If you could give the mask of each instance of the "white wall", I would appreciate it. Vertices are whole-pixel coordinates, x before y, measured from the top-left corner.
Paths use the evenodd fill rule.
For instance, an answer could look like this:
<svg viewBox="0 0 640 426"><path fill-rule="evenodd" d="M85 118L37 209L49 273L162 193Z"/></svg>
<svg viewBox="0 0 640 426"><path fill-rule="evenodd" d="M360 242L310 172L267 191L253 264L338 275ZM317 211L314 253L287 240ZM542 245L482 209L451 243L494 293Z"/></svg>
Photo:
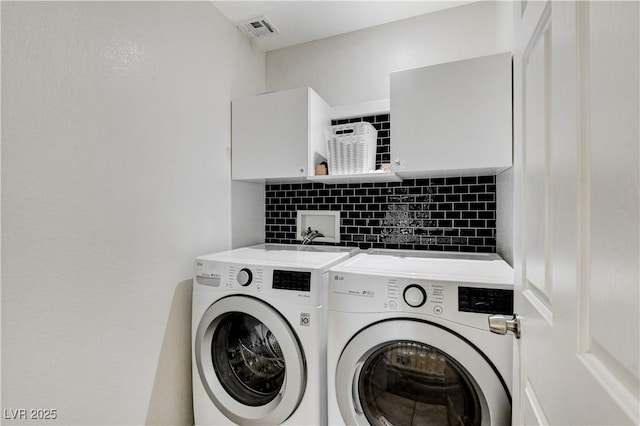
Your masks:
<svg viewBox="0 0 640 426"><path fill-rule="evenodd" d="M499 255L511 265L513 266L514 246L514 184L514 169L512 168L496 176L496 200L497 206L496 227L496 250Z"/></svg>
<svg viewBox="0 0 640 426"><path fill-rule="evenodd" d="M261 184L238 181L232 181L231 199L232 207L232 222L231 237L232 235L231 247L235 248L253 245L265 242L265 185Z"/></svg>
<svg viewBox="0 0 640 426"><path fill-rule="evenodd" d="M194 256L231 247L230 99L265 90L265 57L208 2L42 2L2 3L2 409L43 408L57 409L57 419L46 424L191 424L190 311L192 265ZM233 197L242 203L242 187Z"/></svg>
<svg viewBox="0 0 640 426"><path fill-rule="evenodd" d="M513 4L508 1L489 1L485 0L458 7L296 46L268 52L267 57L267 86L270 91L310 85L332 106L357 104L389 98L389 72L513 50ZM512 253L513 172L507 172L497 177L497 250L504 258L510 261ZM350 115L354 108L340 108ZM356 105L355 111L365 106Z"/></svg>
<svg viewBox="0 0 640 426"><path fill-rule="evenodd" d="M303 86L311 86L332 106L352 104L389 98L389 72L507 51L511 50L512 21L511 2L482 1L458 7L300 45L272 51L267 54L267 85L269 90L279 90Z"/></svg>

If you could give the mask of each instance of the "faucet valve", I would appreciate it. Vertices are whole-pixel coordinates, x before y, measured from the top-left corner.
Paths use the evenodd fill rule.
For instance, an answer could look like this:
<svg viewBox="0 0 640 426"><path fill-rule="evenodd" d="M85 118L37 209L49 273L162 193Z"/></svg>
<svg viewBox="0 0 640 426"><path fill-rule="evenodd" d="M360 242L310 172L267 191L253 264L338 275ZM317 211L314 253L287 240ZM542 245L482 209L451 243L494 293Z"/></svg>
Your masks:
<svg viewBox="0 0 640 426"><path fill-rule="evenodd" d="M302 234L303 239L302 244L310 244L315 238L320 237L324 237L324 235L317 230L312 230L309 226Z"/></svg>

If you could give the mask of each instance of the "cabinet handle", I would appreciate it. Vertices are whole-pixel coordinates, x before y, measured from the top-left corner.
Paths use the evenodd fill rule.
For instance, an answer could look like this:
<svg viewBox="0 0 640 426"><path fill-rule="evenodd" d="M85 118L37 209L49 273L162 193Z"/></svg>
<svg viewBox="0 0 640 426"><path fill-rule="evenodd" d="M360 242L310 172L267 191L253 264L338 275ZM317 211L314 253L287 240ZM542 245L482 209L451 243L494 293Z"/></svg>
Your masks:
<svg viewBox="0 0 640 426"><path fill-rule="evenodd" d="M300 174L303 174L304 172L304 168L300 168L299 171Z"/></svg>

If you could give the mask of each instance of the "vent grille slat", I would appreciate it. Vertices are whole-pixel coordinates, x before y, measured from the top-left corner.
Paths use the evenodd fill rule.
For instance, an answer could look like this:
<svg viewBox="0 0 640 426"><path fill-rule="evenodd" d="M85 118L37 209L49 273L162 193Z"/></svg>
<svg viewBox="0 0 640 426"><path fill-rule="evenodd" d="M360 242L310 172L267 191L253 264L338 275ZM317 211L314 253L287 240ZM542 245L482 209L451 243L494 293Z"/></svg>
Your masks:
<svg viewBox="0 0 640 426"><path fill-rule="evenodd" d="M239 29L253 39L266 37L274 35L279 33L279 31L268 17L264 16L260 17L257 17L237 24Z"/></svg>

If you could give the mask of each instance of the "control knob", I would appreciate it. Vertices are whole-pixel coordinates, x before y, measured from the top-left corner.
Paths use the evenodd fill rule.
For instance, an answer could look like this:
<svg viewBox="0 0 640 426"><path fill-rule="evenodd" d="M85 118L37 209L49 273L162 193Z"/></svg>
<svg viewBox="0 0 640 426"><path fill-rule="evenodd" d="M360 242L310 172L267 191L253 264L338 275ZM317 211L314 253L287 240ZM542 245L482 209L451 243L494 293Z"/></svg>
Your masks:
<svg viewBox="0 0 640 426"><path fill-rule="evenodd" d="M242 268L238 273L237 275L237 279L238 283L242 286L247 286L252 282L253 276L251 270L247 268Z"/></svg>
<svg viewBox="0 0 640 426"><path fill-rule="evenodd" d="M404 289L403 296L405 302L410 306L416 308L423 306L426 302L427 298L427 295L424 289L420 286L416 284L410 284Z"/></svg>

